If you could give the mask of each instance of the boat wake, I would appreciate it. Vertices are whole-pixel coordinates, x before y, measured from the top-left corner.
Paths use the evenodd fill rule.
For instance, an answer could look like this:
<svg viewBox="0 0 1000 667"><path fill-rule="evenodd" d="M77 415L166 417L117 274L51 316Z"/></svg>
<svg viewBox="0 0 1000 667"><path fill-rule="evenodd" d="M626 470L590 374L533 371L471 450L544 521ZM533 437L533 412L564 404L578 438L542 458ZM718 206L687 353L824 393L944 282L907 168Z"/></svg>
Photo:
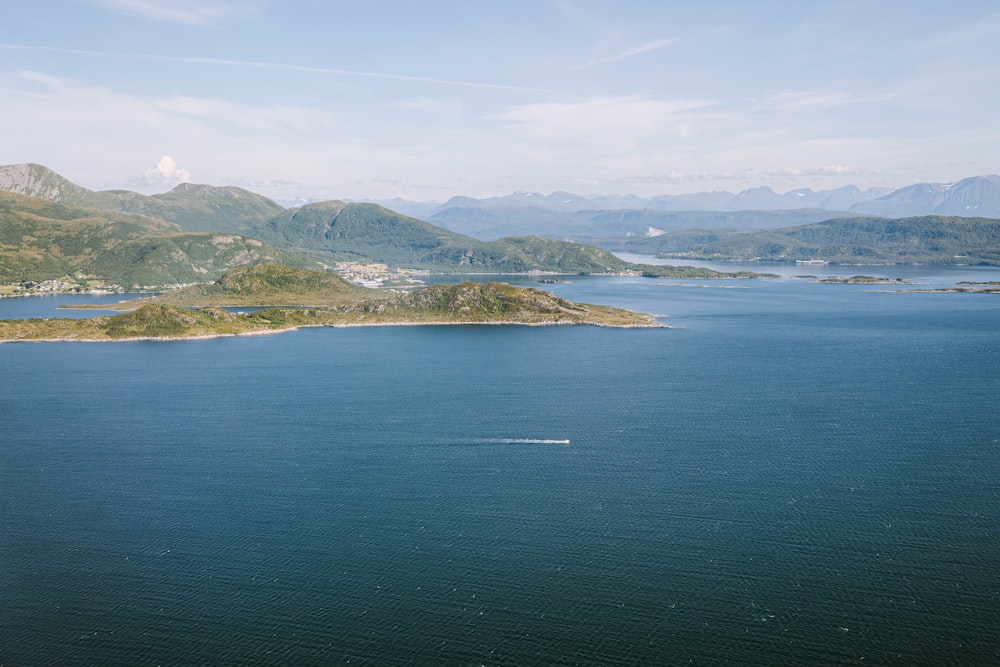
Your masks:
<svg viewBox="0 0 1000 667"><path fill-rule="evenodd" d="M495 439L488 439L483 442L502 444L570 444L570 439L547 439L525 438L497 438Z"/></svg>

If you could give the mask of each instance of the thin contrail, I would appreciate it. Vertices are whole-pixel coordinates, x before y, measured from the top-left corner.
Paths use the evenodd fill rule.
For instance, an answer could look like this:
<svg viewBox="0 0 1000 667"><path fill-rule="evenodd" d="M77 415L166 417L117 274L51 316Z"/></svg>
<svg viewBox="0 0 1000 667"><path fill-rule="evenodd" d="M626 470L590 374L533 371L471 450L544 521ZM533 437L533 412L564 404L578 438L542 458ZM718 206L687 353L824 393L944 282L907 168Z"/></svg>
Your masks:
<svg viewBox="0 0 1000 667"><path fill-rule="evenodd" d="M122 53L37 45L10 44L2 43L0 49L41 51L95 57L134 59L191 64L214 65L303 72L310 73L397 80L450 86L548 94L558 94L557 91L539 88L489 83L464 81L382 72L361 71L291 64L202 57L191 57L136 53Z"/></svg>

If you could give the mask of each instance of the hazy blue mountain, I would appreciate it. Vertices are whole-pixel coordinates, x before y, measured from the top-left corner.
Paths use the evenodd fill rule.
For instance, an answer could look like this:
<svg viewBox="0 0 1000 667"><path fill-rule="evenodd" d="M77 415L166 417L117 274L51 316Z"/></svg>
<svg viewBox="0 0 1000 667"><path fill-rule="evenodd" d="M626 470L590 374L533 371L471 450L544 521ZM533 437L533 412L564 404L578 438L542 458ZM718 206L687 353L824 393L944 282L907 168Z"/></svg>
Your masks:
<svg viewBox="0 0 1000 667"><path fill-rule="evenodd" d="M673 195L662 195L651 198L647 207L654 210L677 211L712 210L720 211L725 210L735 195L725 191L693 193Z"/></svg>
<svg viewBox="0 0 1000 667"><path fill-rule="evenodd" d="M815 194L824 196L815 207L822 209L840 211L846 211L856 204L873 199L888 193L890 189L871 189L864 191L854 185L849 185Z"/></svg>
<svg viewBox="0 0 1000 667"><path fill-rule="evenodd" d="M843 211L858 203L873 200L890 192L887 188L860 189L855 186L847 186L833 190L814 191L808 188L794 190L780 194L765 185L735 193L720 191L644 197L629 194L587 197L560 191L548 194L517 192L509 195L479 199L462 196L457 196L438 206L431 215L437 215L454 208L510 209L520 207L570 212L590 210L634 210L647 209L663 211L706 211L783 210L789 209L816 208Z"/></svg>
<svg viewBox="0 0 1000 667"><path fill-rule="evenodd" d="M850 207L886 194L889 190L875 188L863 190L853 185L832 190L814 191L808 189L799 189L780 194L768 187L751 188L738 193L719 191L643 198L635 195L619 195L588 197L558 191L548 195L520 192L505 196L488 198L454 197L431 212L414 215L437 225L482 239L493 239L515 234L538 234L550 237L576 240L648 235L653 236L668 231L711 228L746 229L775 227L816 222L838 215L848 216Z"/></svg>
<svg viewBox="0 0 1000 667"><path fill-rule="evenodd" d="M512 206L499 207L452 206L425 218L428 222L454 232L470 236L482 240L494 240L505 236L531 234L535 233L553 238L570 238L580 214L576 212L561 211L535 206Z"/></svg>
<svg viewBox="0 0 1000 667"><path fill-rule="evenodd" d="M592 239L655 236L665 233L695 228L740 230L769 228L805 224L829 219L834 212L815 208L808 209L749 211L662 211L650 209L637 209L561 211L532 206L519 207L515 206L492 208L455 206L429 216L428 221L450 230L485 240L495 239L511 235L538 234L553 238L581 241Z"/></svg>
<svg viewBox="0 0 1000 667"><path fill-rule="evenodd" d="M992 175L967 178L950 185L938 184L918 184L899 189L874 200L857 204L851 207L852 212L868 213L886 217L902 217L928 214L1000 218L1000 176Z"/></svg>
<svg viewBox="0 0 1000 667"><path fill-rule="evenodd" d="M977 216L984 217L1000 217L1000 176L987 176L964 179L956 183L949 188L943 201L937 206L935 213L942 215Z"/></svg>
<svg viewBox="0 0 1000 667"><path fill-rule="evenodd" d="M615 195L587 197L563 191L557 191L547 195L538 193L516 192L509 195L479 199L456 195L437 208L435 213L455 207L474 208L497 208L528 207L541 208L559 211L577 211L591 209L621 209L644 208L649 200L635 195Z"/></svg>
<svg viewBox="0 0 1000 667"><path fill-rule="evenodd" d="M948 186L940 184L921 183L905 187L872 201L853 205L850 210L854 212L862 212L885 217L903 217L917 215L927 212L933 212L947 190Z"/></svg>
<svg viewBox="0 0 1000 667"><path fill-rule="evenodd" d="M429 218L435 211L441 207L442 203L438 201L424 202L408 200L396 197L397 198L370 200L358 200L359 203L373 203L401 214L423 220Z"/></svg>

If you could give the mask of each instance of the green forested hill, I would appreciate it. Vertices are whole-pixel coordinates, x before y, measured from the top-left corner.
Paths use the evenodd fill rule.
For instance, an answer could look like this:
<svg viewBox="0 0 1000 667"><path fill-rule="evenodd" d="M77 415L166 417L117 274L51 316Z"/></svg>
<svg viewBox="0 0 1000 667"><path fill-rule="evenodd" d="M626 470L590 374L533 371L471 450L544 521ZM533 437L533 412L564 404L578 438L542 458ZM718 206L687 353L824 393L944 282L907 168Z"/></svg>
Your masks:
<svg viewBox="0 0 1000 667"><path fill-rule="evenodd" d="M710 277L722 275L684 267L672 273L671 267L647 267L630 264L597 247L533 236L519 236L484 242L397 213L374 204L323 202L286 210L265 197L238 188L183 184L164 194L149 196L127 191L94 192L76 185L39 164L0 166L0 189L6 188L7 223L0 231L0 281L37 280L84 273L125 286L212 281L228 268L276 260L293 266L307 265L304 254L322 262L354 261L454 273L519 273L537 271L569 274L623 272ZM30 204L15 199L19 194L39 198ZM30 234L16 231L31 226Z"/></svg>
<svg viewBox="0 0 1000 667"><path fill-rule="evenodd" d="M629 265L608 252L594 247L536 237L515 237L485 242L399 214L374 204L332 202L312 204L286 211L252 233L273 245L298 249L327 251L343 259L382 262L391 265L451 272L522 272L538 270L568 273L595 273L626 270Z"/></svg>
<svg viewBox="0 0 1000 667"><path fill-rule="evenodd" d="M958 217L923 216L914 218L888 219L867 217L836 219L808 225L756 232L713 232L697 231L668 234L656 238L630 241L626 247L633 252L652 252L671 257L748 260L753 259L787 261L820 259L836 263L886 264L891 263L1000 264L1000 220Z"/></svg>
<svg viewBox="0 0 1000 667"><path fill-rule="evenodd" d="M185 231L209 231L247 234L248 230L280 214L284 209L272 200L244 189L229 186L221 187L183 183L166 193L150 195L124 190L94 191L78 186L50 169L38 164L19 164L0 167L0 190L38 198L69 206L146 215L177 224Z"/></svg>
<svg viewBox="0 0 1000 667"><path fill-rule="evenodd" d="M0 282L34 281L87 275L124 286L158 285L214 280L229 268L265 262L280 262L296 266L307 266L307 261L297 254L269 247L257 240L233 234L187 233L175 225L147 216L79 208L9 193L0 193Z"/></svg>
<svg viewBox="0 0 1000 667"><path fill-rule="evenodd" d="M127 192L121 192L121 210L154 216L179 225L187 231L206 231L236 233L254 236L253 231L270 219L282 213L285 209L270 199L237 187L219 187L189 184L180 184L169 192L148 197Z"/></svg>
<svg viewBox="0 0 1000 667"><path fill-rule="evenodd" d="M335 273L322 272L273 264L259 264L252 266L229 270L218 280L212 283L188 286L178 290L165 293L152 299L155 303L183 306L321 306L339 305L387 297L390 292L368 289L351 283Z"/></svg>

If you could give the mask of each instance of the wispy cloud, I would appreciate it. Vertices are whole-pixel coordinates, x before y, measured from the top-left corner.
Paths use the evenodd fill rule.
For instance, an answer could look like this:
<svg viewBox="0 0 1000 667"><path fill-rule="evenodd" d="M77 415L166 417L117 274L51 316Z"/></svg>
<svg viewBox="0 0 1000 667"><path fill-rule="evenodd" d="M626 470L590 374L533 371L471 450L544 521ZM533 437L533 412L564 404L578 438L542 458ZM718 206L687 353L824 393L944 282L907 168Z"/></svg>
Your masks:
<svg viewBox="0 0 1000 667"><path fill-rule="evenodd" d="M245 15L251 12L250 3L204 0L172 0L165 2L158 0L88 0L93 4L115 11L130 13L154 21L203 26L212 25L234 16Z"/></svg>
<svg viewBox="0 0 1000 667"><path fill-rule="evenodd" d="M974 21L963 25L928 40L926 46L933 49L945 46L965 46L980 40L996 40L1000 33L1000 11L984 17L978 18Z"/></svg>
<svg viewBox="0 0 1000 667"><path fill-rule="evenodd" d="M219 174L259 161L259 166L278 163L291 145L341 149L351 141L340 118L326 109L276 104L257 106L216 99L185 96L141 96L33 72L22 72L12 77L0 76L0 93L10 104L0 105L0 126L40 129L5 138L1 144L7 154L47 156L61 153L61 159L86 165L82 173L100 173L120 184L147 190L159 184L173 184L189 178L194 170L165 159L141 173L138 164L127 164L122 155L144 155L143 161L162 155L198 156L197 169L200 178L218 179Z"/></svg>
<svg viewBox="0 0 1000 667"><path fill-rule="evenodd" d="M601 145L619 151L628 151L637 145L659 140L684 136L689 133L689 123L695 116L699 116L713 103L703 100L682 100L654 99L636 96L598 97L571 103L557 102L514 105L493 118L510 123L513 132L523 137L547 142L560 141L576 144Z"/></svg>
<svg viewBox="0 0 1000 667"><path fill-rule="evenodd" d="M850 106L858 104L889 101L898 95L892 91L886 91L875 94L861 95L848 91L787 90L774 93L757 100L757 104L761 107L792 112L806 112L818 109L829 109Z"/></svg>
<svg viewBox="0 0 1000 667"><path fill-rule="evenodd" d="M418 112L446 120L452 120L457 118L462 114L463 104L461 100L453 98L440 98L418 97L392 102L389 106L400 109Z"/></svg>
<svg viewBox="0 0 1000 667"><path fill-rule="evenodd" d="M455 147L488 146L484 153L503 151L502 137L463 132L446 123L409 136L388 136L383 127L348 106L332 111L328 105L313 107L273 103L250 104L209 97L135 93L30 71L0 75L0 96L9 103L0 105L0 126L25 128L24 132L0 135L0 152L11 162L42 162L80 184L97 189L122 188L157 193L190 178L213 184L241 184L271 197L291 201L303 196L325 198L369 196L389 190L388 179L400 182L390 190L411 198L434 183L454 185L467 175L483 172L482 154L463 152ZM415 173L423 184L414 184Z"/></svg>
<svg viewBox="0 0 1000 667"><path fill-rule="evenodd" d="M154 54L126 53L36 45L2 43L0 49L15 50L31 50L82 56L134 60L143 60L184 64L221 66L283 71L404 81L455 87L486 89L536 93L551 95L558 92L552 90L523 86L436 78L432 77L408 75L388 72L350 70L284 63L201 57L171 56Z"/></svg>
<svg viewBox="0 0 1000 667"><path fill-rule="evenodd" d="M32 86L3 92L8 96L20 95L46 106L47 118L87 124L106 129L119 127L124 131L130 127L168 128L179 122L207 125L223 135L238 136L242 135L297 136L331 132L338 127L338 117L327 109L277 104L254 106L221 99L178 95L140 96L31 71L18 72L15 78ZM89 109L91 113L81 114L79 109Z"/></svg>
<svg viewBox="0 0 1000 667"><path fill-rule="evenodd" d="M677 38L663 38L627 48L618 52L591 60L576 68L577 69L585 69L609 64L622 61L642 54L661 49L677 42Z"/></svg>

